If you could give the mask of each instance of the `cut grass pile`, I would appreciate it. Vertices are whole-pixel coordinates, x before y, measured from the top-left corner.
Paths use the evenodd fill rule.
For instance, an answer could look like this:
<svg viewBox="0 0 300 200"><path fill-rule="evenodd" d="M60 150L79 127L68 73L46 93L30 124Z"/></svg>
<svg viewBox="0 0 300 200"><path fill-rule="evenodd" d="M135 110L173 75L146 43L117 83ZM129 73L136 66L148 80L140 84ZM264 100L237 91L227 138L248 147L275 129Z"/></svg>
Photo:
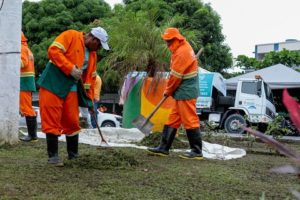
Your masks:
<svg viewBox="0 0 300 200"><path fill-rule="evenodd" d="M66 162L66 167L80 168L91 169L105 170L112 169L119 169L117 170L124 169L133 168L139 164L139 163L133 155L129 155L118 149L108 148L101 148L98 152L97 154L89 154L85 153L81 154L79 158Z"/></svg>
<svg viewBox="0 0 300 200"><path fill-rule="evenodd" d="M160 144L161 134L162 133L154 133L149 135L144 138L143 139L139 144L140 145L151 147L155 147L159 145ZM185 149L189 148L189 144L188 144L186 136L180 135L180 137L175 137L174 142L173 140L172 147L170 148L179 149Z"/></svg>

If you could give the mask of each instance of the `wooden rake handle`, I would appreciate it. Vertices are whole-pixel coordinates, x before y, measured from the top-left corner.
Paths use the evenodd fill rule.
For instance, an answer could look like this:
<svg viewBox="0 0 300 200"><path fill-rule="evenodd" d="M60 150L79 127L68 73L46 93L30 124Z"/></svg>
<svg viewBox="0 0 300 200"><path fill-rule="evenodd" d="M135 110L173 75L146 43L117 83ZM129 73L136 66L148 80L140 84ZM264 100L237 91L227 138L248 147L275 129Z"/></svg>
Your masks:
<svg viewBox="0 0 300 200"><path fill-rule="evenodd" d="M108 146L108 144L103 135L101 131L98 123L95 115L97 115L95 113L91 113L94 121L95 121L95 123L101 138L101 141L107 144Z"/></svg>
<svg viewBox="0 0 300 200"><path fill-rule="evenodd" d="M108 145L107 141L105 140L103 135L101 131L98 123L96 117L96 113L94 112L92 113L91 114L93 119L97 127L99 134L101 138L101 141L107 144ZM80 86L83 90L85 96L88 97L88 96L84 88L84 85L82 79L78 80L80 81Z"/></svg>
<svg viewBox="0 0 300 200"><path fill-rule="evenodd" d="M203 47L197 52L196 57L198 60L200 56L203 52L204 50L204 48Z"/></svg>

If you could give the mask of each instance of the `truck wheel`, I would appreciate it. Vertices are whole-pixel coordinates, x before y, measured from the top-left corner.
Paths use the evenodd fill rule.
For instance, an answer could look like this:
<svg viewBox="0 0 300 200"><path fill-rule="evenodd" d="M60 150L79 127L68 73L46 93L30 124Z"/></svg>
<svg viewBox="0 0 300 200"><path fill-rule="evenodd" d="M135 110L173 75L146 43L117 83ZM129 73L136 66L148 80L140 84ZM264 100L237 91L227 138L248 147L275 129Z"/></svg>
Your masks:
<svg viewBox="0 0 300 200"><path fill-rule="evenodd" d="M225 120L224 127L227 133L231 133L240 134L244 133L244 130L238 125L241 124L246 125L246 121L242 115L238 114L232 114Z"/></svg>

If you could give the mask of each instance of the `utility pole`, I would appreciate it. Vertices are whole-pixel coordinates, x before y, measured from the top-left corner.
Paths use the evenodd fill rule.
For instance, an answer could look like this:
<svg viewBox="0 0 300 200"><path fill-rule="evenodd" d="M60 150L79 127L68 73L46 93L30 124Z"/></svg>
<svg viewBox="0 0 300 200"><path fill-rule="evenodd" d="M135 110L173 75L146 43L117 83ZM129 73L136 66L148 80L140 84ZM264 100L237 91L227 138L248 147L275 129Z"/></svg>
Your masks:
<svg viewBox="0 0 300 200"><path fill-rule="evenodd" d="M14 144L18 142L19 103L20 75L20 60L21 38L21 30L22 8L22 0L0 0L0 70L1 68L0 77L0 141L0 145L7 143L10 144Z"/></svg>

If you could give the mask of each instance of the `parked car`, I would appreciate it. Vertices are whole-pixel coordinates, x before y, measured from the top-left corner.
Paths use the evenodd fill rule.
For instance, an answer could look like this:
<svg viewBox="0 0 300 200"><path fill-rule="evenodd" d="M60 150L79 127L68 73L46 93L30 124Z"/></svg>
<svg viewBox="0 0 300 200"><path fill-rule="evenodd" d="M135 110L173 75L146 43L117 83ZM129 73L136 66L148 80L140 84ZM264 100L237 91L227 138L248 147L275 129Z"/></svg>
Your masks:
<svg viewBox="0 0 300 200"><path fill-rule="evenodd" d="M98 123L100 127L122 127L122 116L109 113L105 113L98 111Z"/></svg>
<svg viewBox="0 0 300 200"><path fill-rule="evenodd" d="M98 125L101 127L121 127L122 125L122 116L109 113L105 113L98 111ZM38 127L41 127L41 121L39 111L39 107L35 107L35 106L33 107L37 114L37 117ZM22 127L26 127L26 122L25 117L20 117L19 122L19 126Z"/></svg>

